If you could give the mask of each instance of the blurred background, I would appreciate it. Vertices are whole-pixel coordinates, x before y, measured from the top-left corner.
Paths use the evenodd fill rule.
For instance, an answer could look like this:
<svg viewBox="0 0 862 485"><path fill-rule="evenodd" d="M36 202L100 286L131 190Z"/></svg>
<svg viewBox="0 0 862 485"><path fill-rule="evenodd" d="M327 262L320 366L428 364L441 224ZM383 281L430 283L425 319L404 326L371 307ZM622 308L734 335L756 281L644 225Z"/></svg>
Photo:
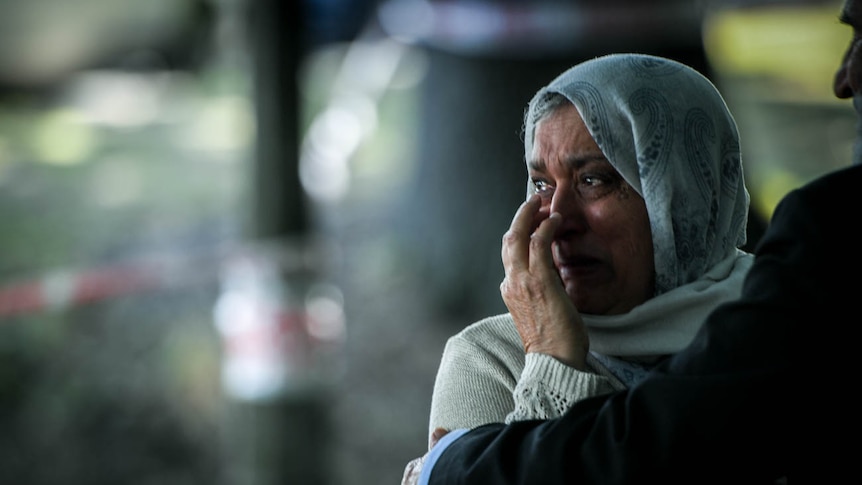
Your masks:
<svg viewBox="0 0 862 485"><path fill-rule="evenodd" d="M300 484L359 485L399 483L406 462L426 451L428 410L436 367L447 337L482 316L506 311L497 293L502 274L498 243L525 191L520 117L533 93L570 65L597 55L631 50L674 58L701 70L721 88L740 127L747 183L752 196L748 249L755 245L777 201L791 189L850 160L856 118L849 103L832 99L831 80L852 31L837 22L841 1L539 0L1 0L0 13L0 484L33 485L241 485Z"/></svg>

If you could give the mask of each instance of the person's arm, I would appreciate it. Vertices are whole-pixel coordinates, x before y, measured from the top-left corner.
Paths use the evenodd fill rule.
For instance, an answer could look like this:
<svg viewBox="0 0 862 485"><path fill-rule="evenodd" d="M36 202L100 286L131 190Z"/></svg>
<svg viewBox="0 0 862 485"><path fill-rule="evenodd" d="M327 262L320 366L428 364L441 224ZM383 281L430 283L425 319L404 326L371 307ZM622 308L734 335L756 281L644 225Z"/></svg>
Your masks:
<svg viewBox="0 0 862 485"><path fill-rule="evenodd" d="M447 341L436 375L432 396L429 423L429 433L438 427L450 430L460 428L470 428L494 422L502 422L513 407L512 394L523 354L517 345L507 343L502 331L505 327L501 317L490 317L470 326Z"/></svg>
<svg viewBox="0 0 862 485"><path fill-rule="evenodd" d="M844 211L856 205L856 192L862 184L862 166L830 176L786 197L779 205L760 243L740 300L721 306L711 315L691 345L661 365L629 390L576 403L563 418L549 421L527 421L504 425L487 425L466 433L448 446L428 473L430 484L565 484L690 483L770 483L786 474L816 472L834 476L836 467L805 455L836 449L826 434L845 428L857 413L843 413L849 402L846 391L830 399L845 383L835 376L846 375L850 365L849 339L838 335L823 359L829 364L825 372L812 357L826 324L846 322L849 315L858 315L858 287L837 276L843 274L859 277L861 241Z"/></svg>

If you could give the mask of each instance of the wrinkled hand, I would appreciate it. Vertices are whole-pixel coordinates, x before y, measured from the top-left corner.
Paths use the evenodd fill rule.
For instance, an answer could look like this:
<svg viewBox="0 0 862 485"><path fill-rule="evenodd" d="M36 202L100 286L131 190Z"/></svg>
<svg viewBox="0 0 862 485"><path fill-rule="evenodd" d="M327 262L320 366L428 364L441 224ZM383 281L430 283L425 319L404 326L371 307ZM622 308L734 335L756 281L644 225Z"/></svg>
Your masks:
<svg viewBox="0 0 862 485"><path fill-rule="evenodd" d="M547 354L566 364L579 369L584 369L586 355L589 349L589 340L580 314L567 294L554 264L551 249L554 235L561 222L561 216L555 213L549 215L541 209L540 197L534 195L519 207L508 230L503 237L501 255L506 276L500 286L501 295L513 318L527 353L533 352Z"/></svg>
<svg viewBox="0 0 862 485"><path fill-rule="evenodd" d="M422 468L429 453L427 453L421 457L411 460L406 467L402 479L401 485L416 485L420 476ZM429 452L437 443L440 439L448 433L448 430L441 428L435 428L429 439Z"/></svg>
<svg viewBox="0 0 862 485"><path fill-rule="evenodd" d="M418 482L424 462L428 455L427 453L421 457L411 460L406 467L402 479L401 485L416 485Z"/></svg>

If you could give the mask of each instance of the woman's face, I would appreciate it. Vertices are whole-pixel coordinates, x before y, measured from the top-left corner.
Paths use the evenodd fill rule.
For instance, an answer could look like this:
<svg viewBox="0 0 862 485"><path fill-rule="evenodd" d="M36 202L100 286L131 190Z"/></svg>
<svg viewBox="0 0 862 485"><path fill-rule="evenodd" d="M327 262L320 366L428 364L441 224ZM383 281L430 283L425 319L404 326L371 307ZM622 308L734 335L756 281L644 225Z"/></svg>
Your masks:
<svg viewBox="0 0 862 485"><path fill-rule="evenodd" d="M618 314L627 312L654 295L654 265L652 241L648 216L644 201L607 160L590 134L574 105L566 103L538 123L535 127L533 149L528 165L529 176L536 191L542 198L542 215L547 216L551 212L559 212L564 219L555 235L552 247L554 262L569 296L580 312L588 314Z"/></svg>

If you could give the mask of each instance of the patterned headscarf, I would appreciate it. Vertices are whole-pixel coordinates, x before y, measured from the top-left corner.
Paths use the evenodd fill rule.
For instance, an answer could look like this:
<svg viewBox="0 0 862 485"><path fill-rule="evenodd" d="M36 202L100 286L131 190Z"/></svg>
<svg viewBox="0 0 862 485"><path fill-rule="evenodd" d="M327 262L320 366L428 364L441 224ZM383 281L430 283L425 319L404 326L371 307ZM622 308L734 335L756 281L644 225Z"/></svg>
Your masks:
<svg viewBox="0 0 862 485"><path fill-rule="evenodd" d="M525 153L528 160L532 151L537 109L551 93L561 94L575 105L593 138L612 165L645 200L652 233L656 276L656 295L661 294L701 278L713 266L732 255L745 243L749 196L744 184L737 127L721 95L710 81L692 68L666 58L637 54L612 54L587 61L570 68L537 93L531 101L525 117Z"/></svg>

